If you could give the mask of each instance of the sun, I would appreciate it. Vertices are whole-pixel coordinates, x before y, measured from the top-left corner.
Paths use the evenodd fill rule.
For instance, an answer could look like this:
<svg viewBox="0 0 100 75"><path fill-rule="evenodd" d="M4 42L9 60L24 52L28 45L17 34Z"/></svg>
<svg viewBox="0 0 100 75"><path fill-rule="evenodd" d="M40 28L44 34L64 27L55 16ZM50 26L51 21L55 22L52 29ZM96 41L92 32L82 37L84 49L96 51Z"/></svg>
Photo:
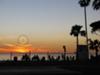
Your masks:
<svg viewBox="0 0 100 75"><path fill-rule="evenodd" d="M18 48L17 47L16 52L21 53L25 53L29 52L29 50L24 48Z"/></svg>
<svg viewBox="0 0 100 75"><path fill-rule="evenodd" d="M23 49L18 49L17 52L21 53L25 53L27 51Z"/></svg>

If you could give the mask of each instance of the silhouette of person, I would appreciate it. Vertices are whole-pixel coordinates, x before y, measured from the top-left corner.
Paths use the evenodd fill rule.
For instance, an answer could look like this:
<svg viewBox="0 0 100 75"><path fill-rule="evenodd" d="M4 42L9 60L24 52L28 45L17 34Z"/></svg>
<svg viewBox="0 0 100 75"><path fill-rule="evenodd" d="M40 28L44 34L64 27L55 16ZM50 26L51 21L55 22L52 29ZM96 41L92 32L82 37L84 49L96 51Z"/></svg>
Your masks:
<svg viewBox="0 0 100 75"><path fill-rule="evenodd" d="M29 55L26 54L22 56L22 61L30 61L30 59Z"/></svg>

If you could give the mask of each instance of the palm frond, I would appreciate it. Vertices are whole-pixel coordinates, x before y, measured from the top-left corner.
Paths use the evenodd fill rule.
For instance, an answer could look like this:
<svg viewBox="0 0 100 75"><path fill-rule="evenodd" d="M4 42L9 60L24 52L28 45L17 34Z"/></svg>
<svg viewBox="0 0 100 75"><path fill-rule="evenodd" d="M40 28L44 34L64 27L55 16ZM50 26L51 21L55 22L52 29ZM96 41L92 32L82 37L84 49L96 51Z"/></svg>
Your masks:
<svg viewBox="0 0 100 75"><path fill-rule="evenodd" d="M87 31L83 30L80 32L81 36L84 36L85 38L86 34L86 32Z"/></svg>
<svg viewBox="0 0 100 75"><path fill-rule="evenodd" d="M89 5L91 0L79 0L79 3L81 7L85 7Z"/></svg>
<svg viewBox="0 0 100 75"><path fill-rule="evenodd" d="M99 10L100 8L100 0L94 0L92 4L94 10Z"/></svg>
<svg viewBox="0 0 100 75"><path fill-rule="evenodd" d="M83 26L77 25L76 25L72 26L72 27L70 35L78 36L82 27Z"/></svg>
<svg viewBox="0 0 100 75"><path fill-rule="evenodd" d="M90 27L92 27L91 33L92 32L93 33L99 30L100 30L100 21L96 21L92 23L91 22Z"/></svg>

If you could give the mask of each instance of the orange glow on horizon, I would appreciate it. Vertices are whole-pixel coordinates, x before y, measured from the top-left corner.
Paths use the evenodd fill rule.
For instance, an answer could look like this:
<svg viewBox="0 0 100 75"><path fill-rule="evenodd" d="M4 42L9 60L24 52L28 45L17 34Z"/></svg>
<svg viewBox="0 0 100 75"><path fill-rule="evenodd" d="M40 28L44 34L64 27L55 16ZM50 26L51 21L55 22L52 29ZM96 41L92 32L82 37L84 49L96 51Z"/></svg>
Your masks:
<svg viewBox="0 0 100 75"><path fill-rule="evenodd" d="M7 53L11 52L16 53L26 53L30 52L35 53L60 53L61 52L62 54L63 50L63 47L62 49L63 43L67 46L66 47L67 53L71 53L75 52L75 47L73 47L77 45L75 43L76 39L75 41L69 40L67 44L65 43L67 42L62 42L58 43L60 42L56 43L55 42L52 44L50 43L46 44L45 43L41 44L41 42L39 45L35 44L37 45L30 44L32 43L28 44L22 45L14 43L4 43L2 44L1 42L0 47L0 53ZM43 45L45 44L45 46Z"/></svg>
<svg viewBox="0 0 100 75"><path fill-rule="evenodd" d="M29 52L29 50L24 48L19 48L15 50L15 52L20 53L25 53Z"/></svg>

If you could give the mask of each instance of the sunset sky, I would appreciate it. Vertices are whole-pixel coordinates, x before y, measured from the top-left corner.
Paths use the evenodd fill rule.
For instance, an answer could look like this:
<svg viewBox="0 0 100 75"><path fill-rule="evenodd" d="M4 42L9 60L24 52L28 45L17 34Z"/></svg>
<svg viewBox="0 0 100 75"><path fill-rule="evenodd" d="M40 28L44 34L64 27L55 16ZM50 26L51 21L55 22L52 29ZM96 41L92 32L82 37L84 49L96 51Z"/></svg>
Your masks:
<svg viewBox="0 0 100 75"><path fill-rule="evenodd" d="M76 24L81 25L83 25L83 30L84 28L84 14L83 10L78 3L78 0L0 0L0 52L28 52L28 50L31 50L33 52L61 52L63 51L62 46L65 45L68 53L73 52L75 52L76 45L76 41L75 37L69 35L72 26ZM89 38L95 39L95 38L99 39L100 36L95 35L90 33L91 28L89 26L90 23L100 19L100 11L94 11L90 5L87 9L88 24ZM18 39L20 35L24 35L23 34L28 37L28 43L24 45L23 46L19 44ZM85 39L84 37L80 37L80 44L85 44Z"/></svg>

